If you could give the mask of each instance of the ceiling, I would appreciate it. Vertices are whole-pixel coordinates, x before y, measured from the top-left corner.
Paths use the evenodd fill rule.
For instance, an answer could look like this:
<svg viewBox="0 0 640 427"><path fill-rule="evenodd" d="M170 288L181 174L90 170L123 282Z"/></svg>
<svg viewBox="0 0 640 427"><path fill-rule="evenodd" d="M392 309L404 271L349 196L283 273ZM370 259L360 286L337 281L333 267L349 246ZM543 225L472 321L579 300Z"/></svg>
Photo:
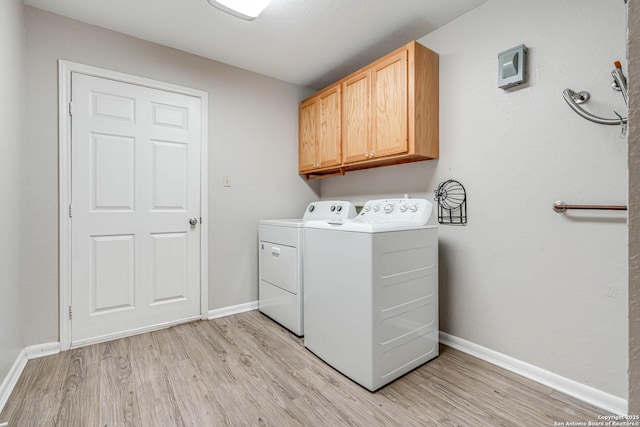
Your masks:
<svg viewBox="0 0 640 427"><path fill-rule="evenodd" d="M371 62L377 58L410 41L419 38L489 0L274 0L255 21L243 21L211 6L204 0L24 0L25 4L88 23L205 57L305 87L320 89Z"/></svg>

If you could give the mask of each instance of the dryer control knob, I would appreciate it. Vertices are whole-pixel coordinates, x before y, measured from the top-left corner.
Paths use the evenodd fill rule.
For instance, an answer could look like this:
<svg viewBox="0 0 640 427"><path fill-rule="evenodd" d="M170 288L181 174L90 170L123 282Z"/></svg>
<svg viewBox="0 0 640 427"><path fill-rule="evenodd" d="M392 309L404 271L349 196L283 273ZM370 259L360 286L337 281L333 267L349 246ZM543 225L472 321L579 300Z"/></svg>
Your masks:
<svg viewBox="0 0 640 427"><path fill-rule="evenodd" d="M315 205L310 205L308 209L309 212L313 212L315 209Z"/></svg>
<svg viewBox="0 0 640 427"><path fill-rule="evenodd" d="M333 212L336 210L336 206L334 205L333 204L330 208L330 211Z"/></svg>
<svg viewBox="0 0 640 427"><path fill-rule="evenodd" d="M342 211L342 207L343 206L339 205L336 207L336 211L338 212L341 212Z"/></svg>
<svg viewBox="0 0 640 427"><path fill-rule="evenodd" d="M372 209L371 208L370 206L366 206L364 210L366 211L364 212L368 212Z"/></svg>
<svg viewBox="0 0 640 427"><path fill-rule="evenodd" d="M406 212L408 208L407 205L401 205L399 209L402 213Z"/></svg>
<svg viewBox="0 0 640 427"><path fill-rule="evenodd" d="M380 209L379 205L375 205L373 208L374 213L375 212L378 212Z"/></svg>
<svg viewBox="0 0 640 427"><path fill-rule="evenodd" d="M389 214L390 213L394 210L394 206L391 204L386 204L384 208L385 213Z"/></svg>
<svg viewBox="0 0 640 427"><path fill-rule="evenodd" d="M411 212L415 213L416 211L417 213L418 207L417 205L416 205L412 205L410 208Z"/></svg>

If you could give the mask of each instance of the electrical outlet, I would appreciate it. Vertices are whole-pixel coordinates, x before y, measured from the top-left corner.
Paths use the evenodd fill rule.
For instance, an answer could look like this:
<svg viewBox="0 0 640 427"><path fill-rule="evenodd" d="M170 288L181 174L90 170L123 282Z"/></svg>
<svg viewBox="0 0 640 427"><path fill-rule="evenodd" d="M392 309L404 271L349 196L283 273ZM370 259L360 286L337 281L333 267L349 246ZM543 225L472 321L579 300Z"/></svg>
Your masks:
<svg viewBox="0 0 640 427"><path fill-rule="evenodd" d="M223 176L223 187L231 187L231 177L230 175L227 175Z"/></svg>

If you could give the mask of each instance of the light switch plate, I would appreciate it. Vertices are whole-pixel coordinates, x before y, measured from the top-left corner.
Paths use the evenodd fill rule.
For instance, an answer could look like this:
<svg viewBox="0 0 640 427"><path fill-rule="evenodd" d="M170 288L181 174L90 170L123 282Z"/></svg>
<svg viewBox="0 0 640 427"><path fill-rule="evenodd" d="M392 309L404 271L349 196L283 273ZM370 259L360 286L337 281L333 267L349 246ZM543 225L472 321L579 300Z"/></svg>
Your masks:
<svg viewBox="0 0 640 427"><path fill-rule="evenodd" d="M510 49L509 49L498 54L498 88L506 89L526 82L527 74L526 69L527 65L526 61L527 47L523 44Z"/></svg>

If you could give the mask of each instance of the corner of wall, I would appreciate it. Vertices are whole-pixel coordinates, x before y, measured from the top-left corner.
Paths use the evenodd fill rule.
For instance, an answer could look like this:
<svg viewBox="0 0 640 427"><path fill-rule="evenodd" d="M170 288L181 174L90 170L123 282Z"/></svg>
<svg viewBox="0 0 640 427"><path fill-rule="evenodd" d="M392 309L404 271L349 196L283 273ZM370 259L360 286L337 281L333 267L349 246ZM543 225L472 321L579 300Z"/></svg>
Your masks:
<svg viewBox="0 0 640 427"><path fill-rule="evenodd" d="M629 221L628 225L629 241L629 385L628 405L630 414L640 414L640 2L631 0L628 4L628 28L629 92L629 135L628 139L629 193Z"/></svg>

